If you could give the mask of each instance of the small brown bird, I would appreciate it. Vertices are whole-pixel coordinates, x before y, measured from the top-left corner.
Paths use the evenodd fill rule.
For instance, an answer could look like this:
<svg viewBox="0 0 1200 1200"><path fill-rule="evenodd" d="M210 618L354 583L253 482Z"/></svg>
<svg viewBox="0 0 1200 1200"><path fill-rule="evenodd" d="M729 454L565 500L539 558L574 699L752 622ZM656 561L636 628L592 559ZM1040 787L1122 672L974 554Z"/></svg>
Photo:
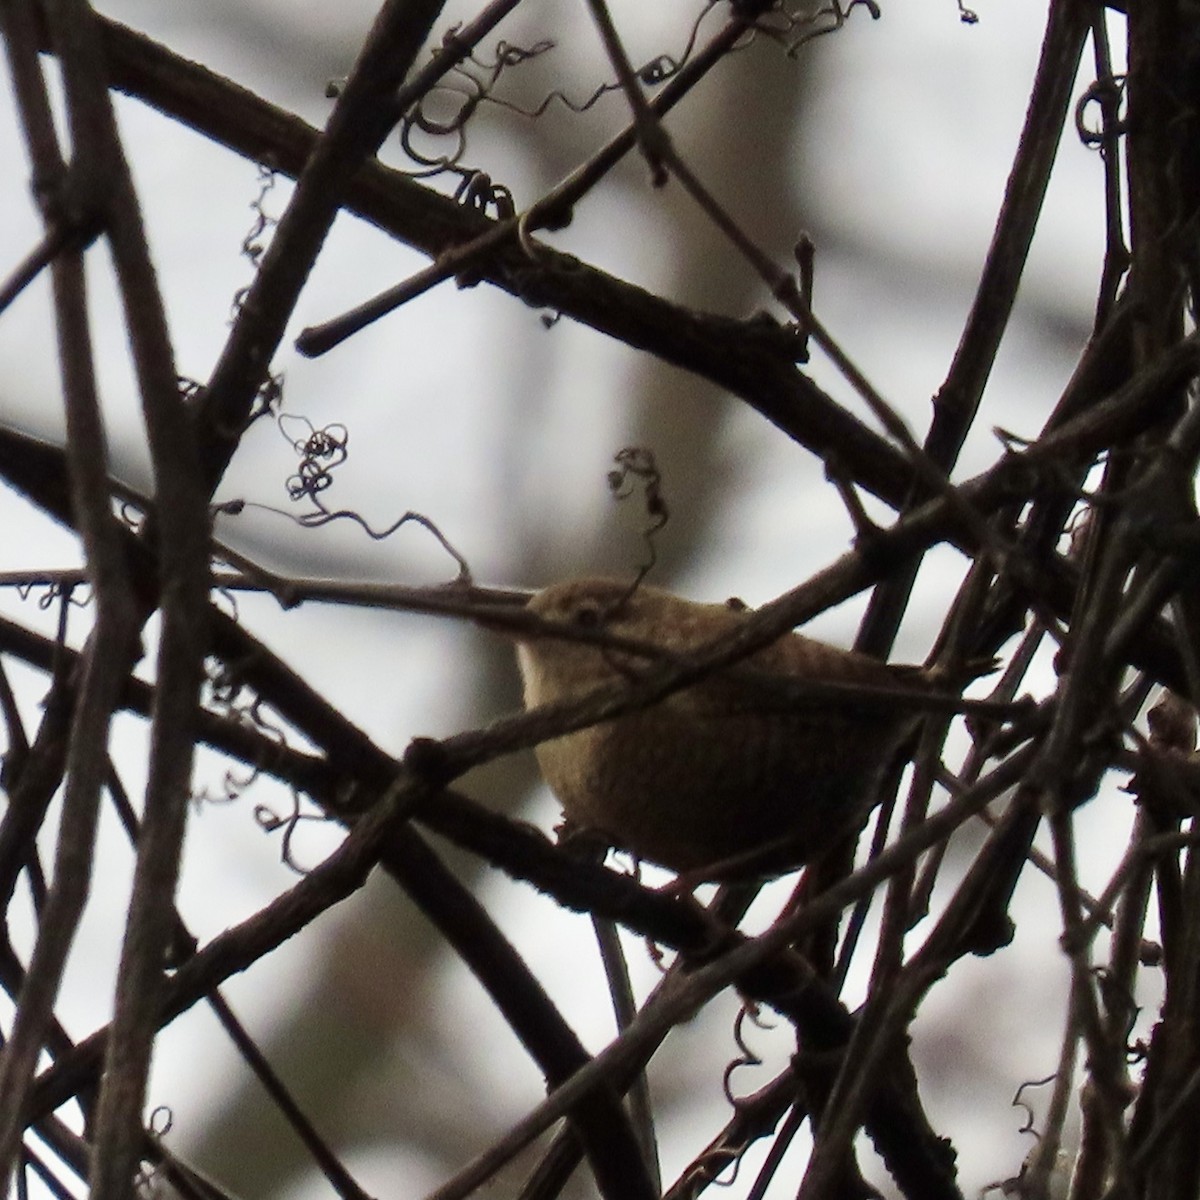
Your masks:
<svg viewBox="0 0 1200 1200"><path fill-rule="evenodd" d="M598 834L605 842L698 880L784 873L810 861L861 824L877 800L882 775L920 718L920 706L905 701L931 689L927 674L918 668L894 666L790 632L746 659L648 707L540 744L535 750L543 775L563 807L568 828ZM741 626L749 614L738 606L696 603L652 587L602 578L583 578L552 585L532 596L527 609L547 621L651 644L683 655ZM599 645L521 632L517 649L527 707L584 696L605 684L636 677L654 666L644 656ZM796 687L796 680L812 685L815 695Z"/></svg>

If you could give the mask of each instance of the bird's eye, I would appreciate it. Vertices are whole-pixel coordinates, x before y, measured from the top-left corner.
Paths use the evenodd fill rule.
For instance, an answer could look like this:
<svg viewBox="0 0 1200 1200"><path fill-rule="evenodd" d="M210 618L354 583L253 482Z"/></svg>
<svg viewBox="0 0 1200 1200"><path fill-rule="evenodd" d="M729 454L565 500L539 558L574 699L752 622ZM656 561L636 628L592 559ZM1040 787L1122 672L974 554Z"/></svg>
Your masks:
<svg viewBox="0 0 1200 1200"><path fill-rule="evenodd" d="M604 621L604 612L596 603L583 603L572 613L572 621L581 628L590 629L597 629L601 627Z"/></svg>

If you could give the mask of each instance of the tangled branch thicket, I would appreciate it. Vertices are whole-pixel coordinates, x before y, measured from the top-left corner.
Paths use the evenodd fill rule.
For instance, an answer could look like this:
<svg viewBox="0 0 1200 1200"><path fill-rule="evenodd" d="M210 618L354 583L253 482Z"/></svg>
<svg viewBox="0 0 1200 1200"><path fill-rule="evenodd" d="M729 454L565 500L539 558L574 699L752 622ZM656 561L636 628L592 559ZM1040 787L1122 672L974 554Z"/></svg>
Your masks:
<svg viewBox="0 0 1200 1200"><path fill-rule="evenodd" d="M522 99L520 74L558 51L548 36L521 45L504 22L537 18L531 0L493 0L463 23L447 24L441 0L385 0L322 130L74 0L3 0L0 9L11 87L44 231L36 246L6 245L0 324L48 278L66 435L55 445L0 426L0 472L14 497L77 536L81 563L4 575L12 603L0 624L0 708L6 733L0 837L0 985L7 997L0 1071L0 1180L21 1194L123 1198L136 1188L210 1199L240 1194L240 1178L210 1179L176 1155L162 1113L146 1115L148 1069L161 1032L192 1007L206 1004L327 1188L349 1200L367 1195L325 1109L300 1102L238 1019L221 988L381 876L470 970L545 1082L548 1094L496 1138L448 1163L437 1197L471 1196L500 1174L522 1197L555 1197L582 1179L606 1198L693 1197L736 1172L745 1195L960 1197L960 1153L930 1109L911 1034L967 960L1010 953L1017 888L1041 871L1058 903L1043 914L1070 978L1061 1011L1015 1014L1025 1027L1059 1025L1060 1057L1031 1105L1032 1149L998 1187L1032 1197L1193 1197L1200 1188L1200 873L1194 703L1200 700L1200 615L1192 563L1200 537L1193 484L1200 448L1195 308L1200 291L1200 14L1191 0L1124 5L1050 0L1036 76L993 237L952 361L927 413L895 411L836 338L812 284L821 241L797 243L795 266L777 261L663 125L739 54L804 57L849 24L888 37L873 0L800 9L780 0L711 0L692 11L671 48L638 63L607 0L586 0L578 27L604 47L604 75ZM442 283L487 284L557 319L562 315L724 391L818 460L858 534L841 558L754 613L736 640L650 667L632 686L389 751L252 631L240 608L253 592L277 599L276 622L307 602L519 620L522 595L478 581L431 513L382 522L327 502L333 469L353 456L353 425L289 414L274 363L335 218L343 209L430 260L420 272L299 334L302 354L355 354L355 336ZM602 863L581 862L540 832L461 792L461 776L554 736L654 701L848 599L869 591L857 647L887 656L929 552L944 545L968 562L939 630L937 665L996 663L974 692L995 702L982 716L928 715L911 769L895 779L865 842L807 872L758 925L743 923L754 896L731 886L700 903ZM264 169L245 252L254 269L207 379L184 385L113 103L119 93ZM1004 342L1064 131L1100 152L1107 230L1092 332L1034 438L1003 434L990 468L951 483ZM552 246L622 159L641 157L652 185L682 194L753 275L765 317L704 312L623 281ZM213 499L255 425L276 420L301 459L288 487L302 526L420 527L446 555L448 585L427 587L288 578L213 529L247 504ZM175 901L189 815L198 746L226 762L221 794L234 801L276 781L294 807L257 806L297 873L275 898L219 935L197 942ZM480 861L595 922L620 1032L594 1053L474 889ZM725 1066L726 1120L691 1132L691 1158L673 1180L659 1178L656 1097L645 1068L681 1025L730 994L744 1006ZM82 1036L62 1008L62 982L93 886L97 829L112 813L135 851L132 877L102 891L129 898L119 942L103 949L115 978L110 1021ZM151 485L145 494L114 478L86 276L102 244L113 266L148 449ZM586 130L569 174L532 201L488 170L506 126L555 114ZM672 496L650 453L623 451L613 489L644 494L646 550L654 561ZM1129 842L1100 879L1079 849L1114 783L1128 790ZM750 1014L794 1031L794 1049L747 1095L741 1068L760 1061ZM630 986L618 927L657 947L662 977L646 996ZM147 764L139 798L115 733L127 713L144 723ZM344 828L344 840L313 864L290 841L311 818ZM834 366L854 407L815 383L809 357ZM600 104L625 117L608 141L586 120Z"/></svg>

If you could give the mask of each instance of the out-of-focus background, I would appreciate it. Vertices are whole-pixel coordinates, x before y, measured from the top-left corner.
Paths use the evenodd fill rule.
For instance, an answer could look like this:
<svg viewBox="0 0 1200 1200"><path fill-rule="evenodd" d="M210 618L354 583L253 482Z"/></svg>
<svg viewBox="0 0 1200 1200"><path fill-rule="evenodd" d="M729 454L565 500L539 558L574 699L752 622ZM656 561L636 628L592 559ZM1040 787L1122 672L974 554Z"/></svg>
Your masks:
<svg viewBox="0 0 1200 1200"><path fill-rule="evenodd" d="M433 519L484 584L534 586L578 572L632 573L643 556L638 503L614 504L604 481L615 451L632 444L654 449L672 516L658 543L656 581L698 598L765 601L836 558L853 533L817 461L751 411L685 374L563 319L547 328L539 312L489 288L443 285L315 362L286 349L275 362L293 424L262 421L250 431L217 498L254 503L217 526L222 539L269 568L298 575L430 584L453 577L454 565L416 525L378 543L347 522L306 531L287 516L296 430L341 424L350 453L325 501L383 528L408 509ZM793 60L764 38L726 61L667 125L685 158L756 240L785 264L801 230L816 243L815 308L843 346L919 436L953 354L993 226L1030 88L1045 11L1030 0L981 0L969 25L951 0L854 8L843 28L802 48ZM232 1004L368 1192L419 1196L505 1128L543 1093L538 1075L470 977L385 880L380 880L226 987ZM388 750L480 724L520 704L509 647L454 620L238 598L245 622ZM1067 977L1049 934L1030 923L1006 954L961 963L917 1023L915 1051L932 1119L957 1145L965 1192L1014 1175L1030 1143L1012 1093L1054 1070L1059 1030L1028 1022L1031 1011L1059 1011ZM133 101L118 106L184 374L203 382L224 340L234 297L255 269L241 249L261 186L257 168ZM1034 435L1056 398L1089 331L1103 245L1101 161L1071 137L1063 145L1017 313L957 475L973 475L1000 454L992 427ZM107 0L101 10L321 126L329 110L325 82L347 72L374 14L371 3L282 0ZM202 1006L167 1029L157 1048L151 1100L170 1109L170 1147L250 1198L327 1194ZM644 161L631 154L551 244L688 305L740 316L771 307L764 288L676 185L653 190ZM253 911L295 880L259 808L287 814L293 798L264 784L222 801L224 763L202 756L188 843L179 908L202 941ZM613 1032L588 921L452 854L590 1048ZM485 103L471 121L466 155L528 206L627 116L616 92L579 114L554 101L537 120ZM729 1116L719 1067L736 1056L729 998L674 1035L656 1061L651 1083L663 1113L664 1175L669 1181ZM506 73L497 93L528 109L556 88L580 100L612 74L581 2L524 3L498 33L515 46L552 38L556 49ZM40 282L0 322L0 421L55 441L63 427L48 288ZM128 881L128 853L114 824L104 826L95 892L71 964L62 1012L75 1037L105 1022ZM418 269L424 259L343 214L303 295L292 332L340 313ZM120 316L103 251L88 259L114 472L134 486L148 487L148 463ZM609 3L635 61L682 53L700 10L694 0ZM0 102L0 217L6 266L39 235L10 97ZM73 566L76 543L6 495L0 569ZM471 795L549 828L557 815L526 754L467 778ZM921 661L964 565L948 550L930 556L895 657ZM781 1031L752 1029L749 1040L768 1065L734 1072L734 1092L747 1091L791 1050ZM317 862L338 834L307 821L291 849L300 864ZM144 748L138 723L125 719L117 732L124 769L136 784ZM847 605L814 623L819 635L847 645L862 605ZM815 359L812 376L856 412L862 408L829 364ZM1055 904L1050 886L1031 883L1018 898L1027 911ZM647 951L628 944L640 987L658 978ZM267 214L281 212L291 185L279 178L261 200ZM29 622L38 601L4 592L0 603ZM36 715L37 677L19 675L22 702ZM474 9L450 3L443 28ZM1113 822L1125 820L1120 797L1107 798ZM404 165L394 141L383 157Z"/></svg>

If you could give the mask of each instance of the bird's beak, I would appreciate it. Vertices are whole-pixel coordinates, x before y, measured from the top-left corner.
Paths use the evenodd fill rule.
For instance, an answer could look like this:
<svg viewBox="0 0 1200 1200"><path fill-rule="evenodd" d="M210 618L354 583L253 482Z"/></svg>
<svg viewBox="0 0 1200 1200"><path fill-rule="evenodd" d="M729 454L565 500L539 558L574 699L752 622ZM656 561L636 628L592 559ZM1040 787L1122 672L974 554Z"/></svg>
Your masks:
<svg viewBox="0 0 1200 1200"><path fill-rule="evenodd" d="M508 605L489 605L476 607L472 613L472 618L478 626L517 642L529 640L535 619L524 606Z"/></svg>

